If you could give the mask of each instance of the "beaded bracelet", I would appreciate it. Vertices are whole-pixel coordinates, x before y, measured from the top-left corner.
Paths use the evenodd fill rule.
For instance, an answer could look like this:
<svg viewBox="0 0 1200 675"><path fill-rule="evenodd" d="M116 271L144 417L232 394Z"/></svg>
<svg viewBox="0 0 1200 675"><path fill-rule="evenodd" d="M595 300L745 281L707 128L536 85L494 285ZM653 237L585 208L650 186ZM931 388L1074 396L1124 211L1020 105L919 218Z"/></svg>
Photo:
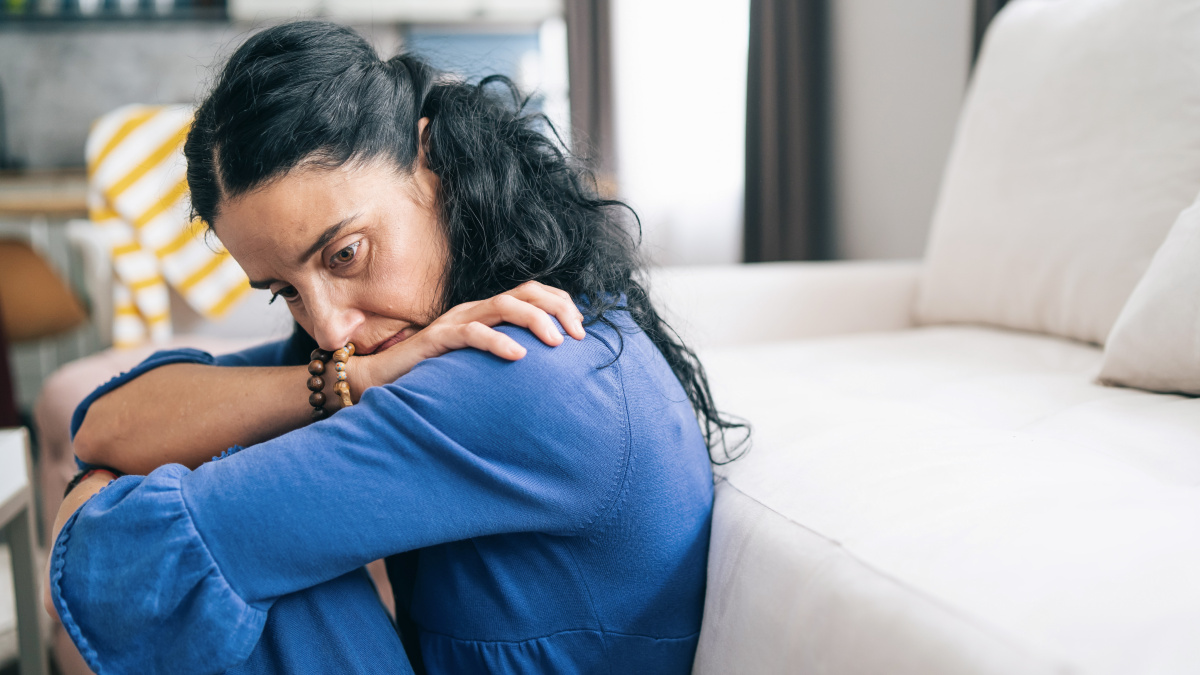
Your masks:
<svg viewBox="0 0 1200 675"><path fill-rule="evenodd" d="M317 349L310 354L311 361L308 366L309 378L307 384L310 391L309 402L313 408L312 419L318 421L327 417L329 413L324 407L327 398L323 392L325 384L323 377L326 369L326 363L332 358L334 362L334 368L336 372L336 381L334 385L334 392L340 395L343 408L352 405L347 377L346 364L355 351L354 344L349 342L346 346L331 353L325 350Z"/></svg>

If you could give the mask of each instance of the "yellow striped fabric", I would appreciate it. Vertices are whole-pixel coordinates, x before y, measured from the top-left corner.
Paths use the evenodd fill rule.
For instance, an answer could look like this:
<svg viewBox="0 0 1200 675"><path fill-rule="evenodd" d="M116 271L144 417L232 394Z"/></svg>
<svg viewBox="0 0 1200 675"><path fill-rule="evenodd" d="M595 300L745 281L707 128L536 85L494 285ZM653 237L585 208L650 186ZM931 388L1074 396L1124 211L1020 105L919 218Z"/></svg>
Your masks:
<svg viewBox="0 0 1200 675"><path fill-rule="evenodd" d="M220 317L250 289L245 274L226 251L205 241L202 223L191 221L182 146L192 119L192 109L185 106L150 106L132 105L114 111L95 121L87 143L90 221L103 232L111 247L114 272L114 300L113 343L118 346L135 346L147 341L160 342L171 337L169 285L198 313L210 318Z"/></svg>

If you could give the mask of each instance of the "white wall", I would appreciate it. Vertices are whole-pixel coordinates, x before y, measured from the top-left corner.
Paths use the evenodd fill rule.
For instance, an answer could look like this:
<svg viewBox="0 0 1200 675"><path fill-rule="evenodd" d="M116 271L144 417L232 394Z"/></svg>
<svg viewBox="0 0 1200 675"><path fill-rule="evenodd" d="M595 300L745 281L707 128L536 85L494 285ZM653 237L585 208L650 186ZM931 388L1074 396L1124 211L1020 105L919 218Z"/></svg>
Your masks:
<svg viewBox="0 0 1200 675"><path fill-rule="evenodd" d="M930 219L968 75L971 43L972 0L835 0L831 1L834 194L837 255L842 258L917 258L923 254Z"/></svg>
<svg viewBox="0 0 1200 675"><path fill-rule="evenodd" d="M613 10L616 143L619 193L642 217L645 248L655 262L665 264L733 263L741 260L746 80L749 15L749 0L613 0Z"/></svg>

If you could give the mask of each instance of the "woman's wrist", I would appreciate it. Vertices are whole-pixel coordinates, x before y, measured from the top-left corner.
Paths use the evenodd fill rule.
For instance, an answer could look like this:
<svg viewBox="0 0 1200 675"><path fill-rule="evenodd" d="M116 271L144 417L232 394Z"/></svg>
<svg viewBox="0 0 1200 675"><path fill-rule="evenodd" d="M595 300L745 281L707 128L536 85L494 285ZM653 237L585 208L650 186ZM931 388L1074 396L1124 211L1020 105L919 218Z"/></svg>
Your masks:
<svg viewBox="0 0 1200 675"><path fill-rule="evenodd" d="M66 499L76 487L85 482L98 475L107 478L105 484L120 477L122 474L114 469L99 467L82 470L69 482L64 491L63 499Z"/></svg>
<svg viewBox="0 0 1200 675"><path fill-rule="evenodd" d="M357 403L365 390L375 385L372 376L371 366L373 362L372 358L361 356L353 356L347 361L346 366L347 381L352 402Z"/></svg>
<svg viewBox="0 0 1200 675"><path fill-rule="evenodd" d="M352 403L357 403L365 390L375 385L374 374L371 365L375 361L361 356L351 356L345 363L344 369ZM319 392L323 395L322 406L325 410L325 416L331 415L344 407L341 395L336 389L337 373L334 360L330 358L325 362L321 373L314 373L312 367L307 371L306 377L320 377L323 385ZM310 394L309 403L316 407Z"/></svg>

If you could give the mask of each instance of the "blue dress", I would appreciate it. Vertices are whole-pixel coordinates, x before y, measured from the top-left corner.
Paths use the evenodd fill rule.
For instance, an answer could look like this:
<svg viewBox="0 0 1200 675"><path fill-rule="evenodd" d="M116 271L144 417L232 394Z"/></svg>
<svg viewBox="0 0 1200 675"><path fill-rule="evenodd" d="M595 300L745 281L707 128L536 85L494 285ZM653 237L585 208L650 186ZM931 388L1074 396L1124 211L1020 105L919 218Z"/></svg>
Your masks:
<svg viewBox="0 0 1200 675"><path fill-rule="evenodd" d="M109 484L71 517L54 543L51 564L52 597L67 631L96 673L408 673L410 656L429 673L686 673L691 670L703 608L713 480L705 444L687 397L661 354L623 311L609 314L622 331L594 323L585 340L548 347L522 328L499 327L529 351L514 363L468 348L425 361L391 384L366 391L359 404L273 440L226 454L194 470L166 464L147 476L125 476ZM76 412L75 430L93 399L152 368L174 362L256 365L304 364L308 357L286 341L219 358L194 350L163 351L97 390ZM398 613L417 633L407 655L362 566L383 557L398 593Z"/></svg>

